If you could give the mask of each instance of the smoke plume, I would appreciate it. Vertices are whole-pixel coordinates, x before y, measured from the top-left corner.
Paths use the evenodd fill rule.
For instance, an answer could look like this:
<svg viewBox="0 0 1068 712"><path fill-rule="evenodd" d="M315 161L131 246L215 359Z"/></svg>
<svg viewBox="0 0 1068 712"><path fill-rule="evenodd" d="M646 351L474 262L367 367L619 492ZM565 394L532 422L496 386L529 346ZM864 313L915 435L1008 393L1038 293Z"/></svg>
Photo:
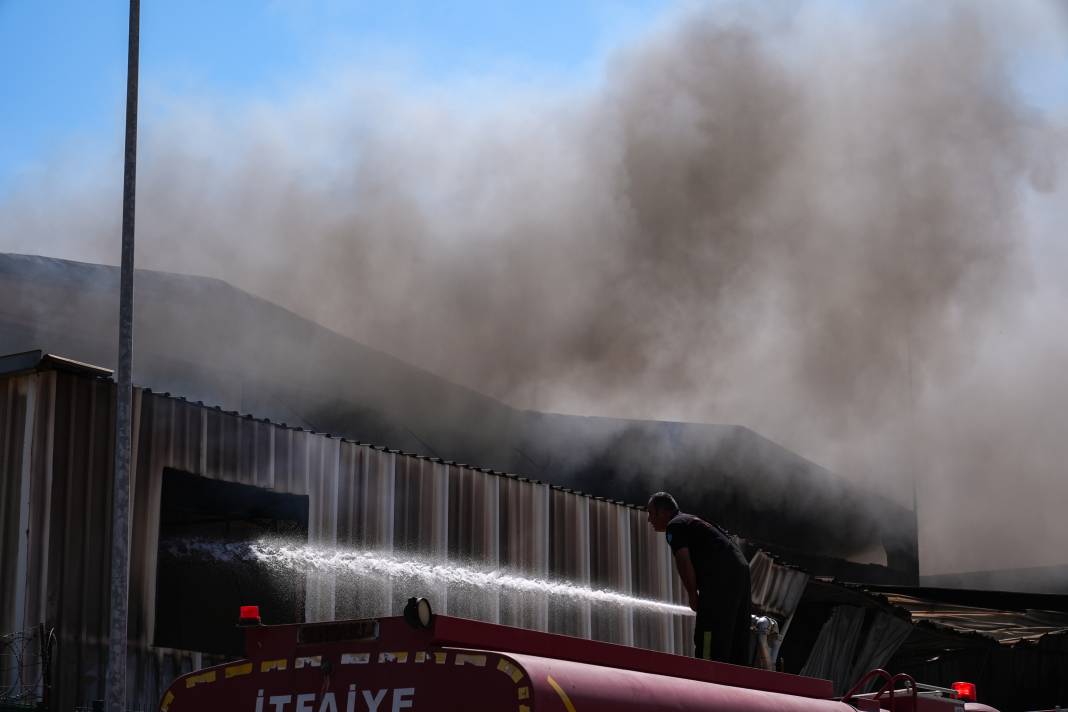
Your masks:
<svg viewBox="0 0 1068 712"><path fill-rule="evenodd" d="M1036 39L1063 48L1068 24L1055 5L1029 4L1027 10L964 2L898 4L892 9L830 10L826 5L762 14L725 4L682 12L610 56L593 85L552 91L491 82L432 88L396 75L343 72L281 105L248 107L204 97L159 98L142 131L138 196L139 266L220 277L357 339L517 406L574 413L746 424L846 476L878 485L909 503L917 476L923 568L935 571L1063 562L1068 523L1052 500L1063 500L1068 444L1063 316L1068 297L1056 277L1067 256L1055 233L1066 215L1057 165L1066 155L1065 118L1025 102L1015 80L1020 52ZM118 260L117 166L57 158L51 173L13 193L1 208L0 249L110 262Z"/></svg>

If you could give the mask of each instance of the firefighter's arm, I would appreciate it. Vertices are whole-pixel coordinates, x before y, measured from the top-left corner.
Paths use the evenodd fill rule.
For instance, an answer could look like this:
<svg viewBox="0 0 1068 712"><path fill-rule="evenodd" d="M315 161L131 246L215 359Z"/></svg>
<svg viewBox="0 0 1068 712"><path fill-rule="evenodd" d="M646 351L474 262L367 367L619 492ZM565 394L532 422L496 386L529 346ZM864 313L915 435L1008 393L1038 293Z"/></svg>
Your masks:
<svg viewBox="0 0 1068 712"><path fill-rule="evenodd" d="M687 547L682 547L675 551L674 555L677 570L681 579L688 596L689 607L695 611L697 610L698 594L697 587L696 574Z"/></svg>

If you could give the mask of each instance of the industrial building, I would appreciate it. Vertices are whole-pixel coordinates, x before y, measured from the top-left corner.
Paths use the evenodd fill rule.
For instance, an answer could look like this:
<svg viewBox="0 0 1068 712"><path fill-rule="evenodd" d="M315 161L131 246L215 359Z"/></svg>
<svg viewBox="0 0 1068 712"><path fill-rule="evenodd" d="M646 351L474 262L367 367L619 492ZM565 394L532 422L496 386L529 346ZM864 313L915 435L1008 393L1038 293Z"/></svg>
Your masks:
<svg viewBox="0 0 1068 712"><path fill-rule="evenodd" d="M678 653L688 651L692 618L635 607L602 605L544 594L414 580L405 586L386 576L348 577L310 569L279 582L251 565L228 566L173 554L165 542L207 539L233 544L276 535L322 547L390 553L399 559L443 562L614 591L653 601L682 603L682 591L663 541L648 527L642 509L497 471L415 455L262 420L145 389L135 390L129 627L129 699L141 709L152 708L173 677L234 653L234 613L240 603L260 602L267 623L331 620L399 613L410 594L428 595L442 613ZM106 667L114 385L107 370L34 351L0 358L0 561L0 625L4 631L54 629L56 644L50 671L50 709L70 710L100 696ZM844 587L782 564L747 542L752 558L754 606L784 622L781 655L787 670L832 679L840 689L870 667L892 663L931 667L932 651L968 656L999 654L996 633L1050 646L1068 629L1068 608L1062 596L1031 596L991 624L989 612L969 620L958 604L942 603L943 613L932 612L932 600L878 586ZM1033 606L1051 611L1035 616Z"/></svg>
<svg viewBox="0 0 1068 712"><path fill-rule="evenodd" d="M155 706L160 692L178 673L202 664L201 654L230 650L212 631L233 629L235 607L252 597L279 602L280 611L264 605L266 622L311 621L397 613L410 594L430 595L441 612L678 652L688 647L688 618L526 595L448 588L426 591L393 590L388 581L348 581L312 573L289 595L187 562L182 570L169 570L160 535L197 535L239 541L266 534L290 533L314 545L401 553L436 560L473 562L480 568L503 569L534 578L557 579L663 601L680 600L680 589L665 546L647 526L643 510L495 471L418 456L265 421L137 388L135 395L129 629L130 651L129 699L146 709ZM55 709L68 710L99 695L105 674L108 610L114 385L104 370L33 351L0 359L0 485L2 573L0 579L0 629L17 632L43 623L55 628L58 645L52 677Z"/></svg>
<svg viewBox="0 0 1068 712"><path fill-rule="evenodd" d="M657 488L673 491L687 510L698 511L730 529L797 562L816 575L912 586L919 582L915 516L911 509L839 476L742 425L627 420L546 413L517 409L356 342L218 280L150 271L137 272L135 382L235 411L318 432L339 434L405 451L517 474L611 499L640 502ZM117 268L33 256L0 254L0 354L39 349L92 364L115 364L118 272Z"/></svg>
<svg viewBox="0 0 1068 712"><path fill-rule="evenodd" d="M689 649L690 617L649 607L605 606L552 594L383 575L347 576L311 568L280 575L242 561L222 562L196 554L196 541L236 546L270 536L330 549L381 552L402 561L427 561L611 591L666 604L683 602L667 548L636 507L654 487L680 491L687 507L739 533L751 558L754 609L781 622L776 656L788 672L829 678L840 691L868 668L885 664L937 683L962 671L983 671L982 686L1010 688L1023 678L1040 696L1068 679L1062 652L1068 623L1067 597L919 589L915 513L847 482L744 427L584 418L516 410L350 341L215 280L148 273L139 276L139 382L181 394L135 388L128 681L131 709L154 709L160 692L177 675L231 654L237 639L233 616L239 603L260 603L266 623L326 620L397 613L409 595L427 595L442 613L680 653ZM50 662L0 679L0 690L50 691L49 708L68 711L102 696L107 652L114 392L110 370L89 364L113 362L114 332L109 323L118 276L113 268L0 254L0 355L0 421L0 633L29 633L29 653L53 630L55 645ZM271 348L273 343L300 344L302 349ZM234 332L237 320L259 326ZM184 338L191 323L199 338Z"/></svg>

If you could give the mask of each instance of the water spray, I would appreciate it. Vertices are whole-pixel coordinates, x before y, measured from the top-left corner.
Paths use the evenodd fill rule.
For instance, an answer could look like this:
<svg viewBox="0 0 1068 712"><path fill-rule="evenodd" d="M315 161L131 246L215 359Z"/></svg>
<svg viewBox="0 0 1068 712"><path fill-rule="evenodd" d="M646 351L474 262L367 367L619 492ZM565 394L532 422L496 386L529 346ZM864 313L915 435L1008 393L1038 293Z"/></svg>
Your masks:
<svg viewBox="0 0 1068 712"><path fill-rule="evenodd" d="M657 600L633 596L621 592L578 585L567 581L530 578L497 570L486 570L454 563L402 558L388 552L342 549L264 540L253 542L226 543L196 539L167 542L163 546L171 555L188 556L202 556L221 562L243 561L257 564L279 573L301 573L314 572L344 576L398 580L416 580L429 585L451 585L518 593L540 594L574 603L589 603L674 615L694 615L688 607Z"/></svg>

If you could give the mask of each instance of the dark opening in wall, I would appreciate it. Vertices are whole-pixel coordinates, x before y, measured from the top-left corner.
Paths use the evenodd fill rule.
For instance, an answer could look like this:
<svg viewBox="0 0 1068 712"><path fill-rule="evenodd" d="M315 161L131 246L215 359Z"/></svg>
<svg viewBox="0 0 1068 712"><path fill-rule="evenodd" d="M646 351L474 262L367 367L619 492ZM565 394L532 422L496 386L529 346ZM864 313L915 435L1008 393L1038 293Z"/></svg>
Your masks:
<svg viewBox="0 0 1068 712"><path fill-rule="evenodd" d="M243 651L243 635L236 625L240 605L259 605L263 624L302 623L304 615L305 576L272 570L249 556L250 546L262 538L291 540L299 545L307 542L309 497L268 491L254 486L214 480L167 468L163 473L156 589L155 645L211 653L240 655Z"/></svg>

